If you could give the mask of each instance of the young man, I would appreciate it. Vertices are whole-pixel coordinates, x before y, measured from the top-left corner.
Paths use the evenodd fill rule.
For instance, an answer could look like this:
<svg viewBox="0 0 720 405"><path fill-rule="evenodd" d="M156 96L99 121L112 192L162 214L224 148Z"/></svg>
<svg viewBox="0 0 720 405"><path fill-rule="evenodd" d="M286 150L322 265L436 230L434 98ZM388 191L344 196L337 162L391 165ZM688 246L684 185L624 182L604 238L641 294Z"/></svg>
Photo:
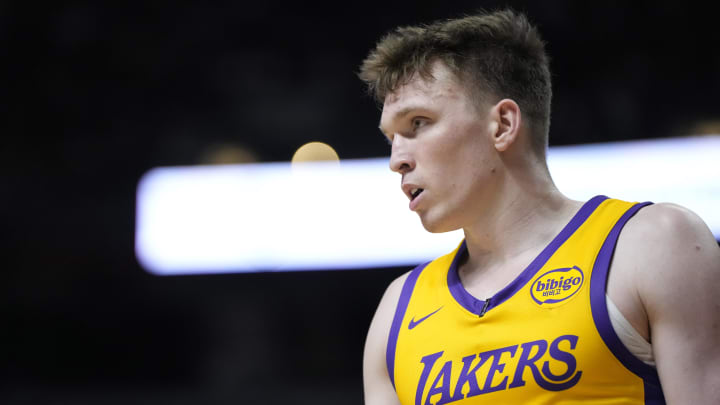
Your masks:
<svg viewBox="0 0 720 405"><path fill-rule="evenodd" d="M381 40L362 65L360 75L383 106L380 127L392 145L390 168L401 175L401 187L428 232L443 232L463 228L465 239L456 250L395 279L383 296L369 330L364 355L364 388L366 404L541 404L569 403L658 404L718 404L720 395L720 249L705 224L694 213L673 204L630 203L599 196L583 203L566 198L553 184L545 159L550 112L551 88L547 57L539 34L523 15L506 10L416 27L399 28Z"/></svg>

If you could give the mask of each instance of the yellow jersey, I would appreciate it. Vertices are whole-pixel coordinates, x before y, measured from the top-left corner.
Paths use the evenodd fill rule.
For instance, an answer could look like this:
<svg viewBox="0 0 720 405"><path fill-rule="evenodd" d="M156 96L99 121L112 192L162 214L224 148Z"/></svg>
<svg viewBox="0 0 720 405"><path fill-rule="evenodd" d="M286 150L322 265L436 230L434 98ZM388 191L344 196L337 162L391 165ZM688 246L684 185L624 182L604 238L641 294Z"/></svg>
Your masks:
<svg viewBox="0 0 720 405"><path fill-rule="evenodd" d="M619 339L611 325L606 304L606 283L610 263L618 236L625 223L642 207L650 203L633 203L597 196L586 202L563 229L514 281L493 296L483 301L474 297L463 288L457 272L457 262L467 253L464 241L453 252L416 268L408 276L403 286L390 331L387 349L387 366L390 377L402 405L486 404L665 404L656 370L632 355Z"/></svg>

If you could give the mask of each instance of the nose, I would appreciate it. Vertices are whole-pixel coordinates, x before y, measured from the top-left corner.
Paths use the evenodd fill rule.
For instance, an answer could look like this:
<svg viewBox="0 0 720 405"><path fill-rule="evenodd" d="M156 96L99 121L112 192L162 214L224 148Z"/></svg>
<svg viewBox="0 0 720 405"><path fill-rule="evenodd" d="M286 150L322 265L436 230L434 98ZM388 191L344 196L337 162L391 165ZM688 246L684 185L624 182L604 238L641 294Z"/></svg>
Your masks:
<svg viewBox="0 0 720 405"><path fill-rule="evenodd" d="M391 151L390 164L390 169L395 172L402 174L412 171L415 167L415 163L405 138L400 134L396 134L393 138Z"/></svg>

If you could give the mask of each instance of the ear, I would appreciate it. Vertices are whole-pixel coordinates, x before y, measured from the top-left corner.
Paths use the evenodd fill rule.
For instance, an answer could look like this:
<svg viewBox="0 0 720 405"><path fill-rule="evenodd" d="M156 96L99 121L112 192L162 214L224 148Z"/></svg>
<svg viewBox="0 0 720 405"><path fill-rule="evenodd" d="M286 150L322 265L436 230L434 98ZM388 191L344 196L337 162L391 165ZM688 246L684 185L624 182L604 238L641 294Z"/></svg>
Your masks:
<svg viewBox="0 0 720 405"><path fill-rule="evenodd" d="M521 119L521 112L517 103L510 99L503 99L496 104L492 109L492 119L494 123L493 144L498 152L505 152L515 142L519 135Z"/></svg>

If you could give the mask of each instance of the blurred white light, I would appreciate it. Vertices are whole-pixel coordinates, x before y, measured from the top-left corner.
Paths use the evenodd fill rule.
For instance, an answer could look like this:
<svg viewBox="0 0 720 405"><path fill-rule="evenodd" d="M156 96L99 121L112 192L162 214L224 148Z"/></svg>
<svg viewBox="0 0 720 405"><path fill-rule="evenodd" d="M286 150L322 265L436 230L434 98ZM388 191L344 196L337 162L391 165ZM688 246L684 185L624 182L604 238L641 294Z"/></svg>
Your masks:
<svg viewBox="0 0 720 405"><path fill-rule="evenodd" d="M387 158L318 162L304 162L302 170L293 170L290 163L282 163L156 168L145 174L139 183L137 198L136 254L143 267L154 274L165 275L209 273L409 266L428 260L454 249L462 238L460 231L443 234L430 234L423 229L417 216L408 209L408 200L400 190L400 177L389 170ZM708 223L716 237L720 239L720 137L684 138L558 147L549 149L549 166L558 187L571 198L586 200L597 194L637 201L674 202L692 209Z"/></svg>

